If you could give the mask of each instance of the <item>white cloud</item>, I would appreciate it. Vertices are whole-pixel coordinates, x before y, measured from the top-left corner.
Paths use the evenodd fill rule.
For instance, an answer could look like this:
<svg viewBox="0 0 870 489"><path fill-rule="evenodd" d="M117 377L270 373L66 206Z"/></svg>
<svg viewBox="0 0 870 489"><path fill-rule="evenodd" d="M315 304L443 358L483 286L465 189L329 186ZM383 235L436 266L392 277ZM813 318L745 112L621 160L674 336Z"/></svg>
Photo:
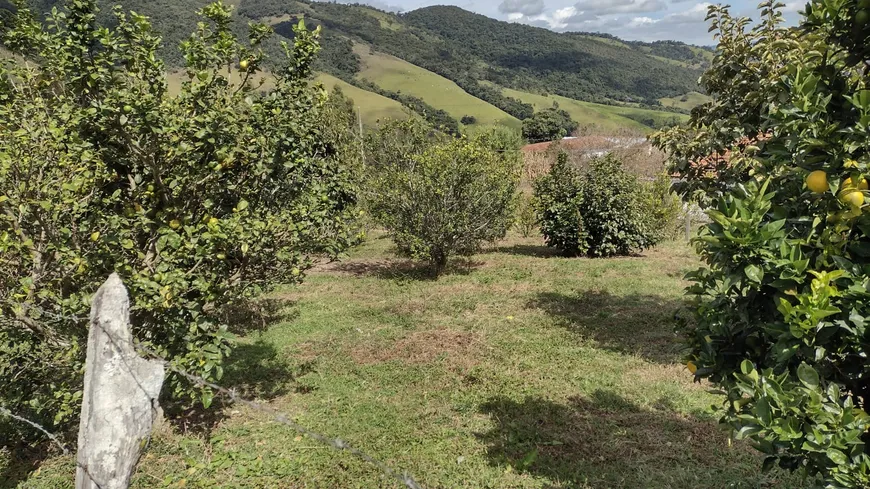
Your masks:
<svg viewBox="0 0 870 489"><path fill-rule="evenodd" d="M511 15L516 14L520 14L524 16L536 16L541 14L545 11L545 6L543 0L505 0L499 5L498 10L502 13Z"/></svg>
<svg viewBox="0 0 870 489"><path fill-rule="evenodd" d="M656 12L667 9L667 4L662 0L580 0L575 4L574 8L579 11L603 15L627 13Z"/></svg>

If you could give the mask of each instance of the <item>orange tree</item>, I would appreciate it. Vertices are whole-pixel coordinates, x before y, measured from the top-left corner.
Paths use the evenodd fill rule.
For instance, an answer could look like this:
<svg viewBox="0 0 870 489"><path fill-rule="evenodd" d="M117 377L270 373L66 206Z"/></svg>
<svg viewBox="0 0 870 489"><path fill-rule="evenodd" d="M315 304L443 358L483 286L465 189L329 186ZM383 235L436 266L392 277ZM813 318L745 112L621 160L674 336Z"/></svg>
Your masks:
<svg viewBox="0 0 870 489"><path fill-rule="evenodd" d="M688 127L669 129L654 136L657 145L670 153L671 168L684 178L680 190L704 203L712 223L703 227L694 242L707 266L690 275L693 313L682 329L690 347L688 366L697 379L706 379L720 387L725 397L722 421L766 455L765 468L775 465L821 477L828 487L865 487L870 485L870 458L867 447L870 405L870 365L867 361L870 308L870 213L866 208L867 185L864 179L870 169L870 29L868 0L815 0L808 5L800 28L782 27L781 4L770 1L761 5L762 23L749 29L749 20L730 16L727 8L711 7L708 18L719 39L718 53L701 82L714 101L694 110Z"/></svg>
<svg viewBox="0 0 870 489"><path fill-rule="evenodd" d="M353 241L354 191L336 130L322 127L325 92L310 81L310 65L319 48L318 33L298 24L293 46L286 46L286 66L275 73L273 89L261 90L259 68L265 59L260 47L270 30L254 23L244 44L232 34L230 8L218 2L204 8L198 30L182 45L187 77L177 97L168 95L165 67L156 55L160 42L144 17L117 11L115 28L99 26L95 0L72 0L41 23L21 5L4 32L4 45L17 55L3 61L0 71L0 385L0 405L53 427L69 426L77 411L81 394L81 370L90 296L110 272L118 272L131 292L134 335L185 369L211 379L221 379L223 359L230 353L233 341L223 318L226 306L253 297L279 283L299 282L313 254L337 255ZM176 378L170 385L176 395L189 390ZM201 399L208 406L212 394L204 392Z"/></svg>

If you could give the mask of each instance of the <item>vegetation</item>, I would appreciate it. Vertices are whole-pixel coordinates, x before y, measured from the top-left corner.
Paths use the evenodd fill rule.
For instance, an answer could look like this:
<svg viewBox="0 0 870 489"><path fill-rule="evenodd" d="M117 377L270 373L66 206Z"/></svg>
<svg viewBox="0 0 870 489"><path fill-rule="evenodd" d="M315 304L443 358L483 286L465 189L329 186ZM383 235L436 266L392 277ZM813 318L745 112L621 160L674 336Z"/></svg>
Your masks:
<svg viewBox="0 0 870 489"><path fill-rule="evenodd" d="M566 111L554 107L538 112L532 117L523 121L522 134L530 143L534 143L557 140L570 135L577 129L578 123L572 119Z"/></svg>
<svg viewBox="0 0 870 489"><path fill-rule="evenodd" d="M744 443L730 443L708 410L715 397L687 377L674 339L672 311L682 304L683 274L698 262L693 251L681 243L670 243L638 257L598 260L552 257L537 238L524 239L512 234L497 246L474 256L469 273L447 275L437 282L418 280L421 271L394 255L390 238L376 231L344 261L312 270L301 287L285 287L270 297L286 305L267 330L245 337L229 362L223 384L247 396L257 396L301 424L343 440L413 475L423 488L495 488L538 489L645 488L651 489L808 488L801 480L778 471L760 474L760 458ZM342 452L326 449L244 406L232 406L201 430L162 430L154 436L136 474L133 489L200 487L398 488L379 473ZM45 462L21 484L21 489L70 489L73 457L56 457ZM28 474L12 474L6 484L12 486Z"/></svg>
<svg viewBox="0 0 870 489"><path fill-rule="evenodd" d="M502 238L511 226L520 170L519 145L517 138L504 137L506 133L487 133L471 139L462 138L453 140L429 136L427 128L413 120L388 125L370 138L368 191L366 202L376 220L389 231L400 252L408 256L427 259L436 278L444 271L451 255L469 256L479 250L483 244Z"/></svg>
<svg viewBox="0 0 870 489"><path fill-rule="evenodd" d="M766 456L764 467L778 466L822 477L827 487L866 487L870 482L870 456L866 442L870 419L870 373L868 369L866 324L870 309L867 295L870 217L865 208L866 176L870 167L870 90L867 84L870 4L865 0L811 1L799 31L782 25L781 3L764 2L760 24L749 30L749 19L732 17L726 8L712 7L709 18L720 39L718 54L701 82L714 101L693 115L689 128L664 131L655 140L671 153L672 168L688 181L681 189L688 196L703 196L713 223L703 227L695 244L706 266L691 275L694 302L683 332L691 348L688 365L698 379L713 381L725 394L720 415L740 439L748 439Z"/></svg>
<svg viewBox="0 0 870 489"><path fill-rule="evenodd" d="M380 122L388 120L397 120L407 118L409 114L409 110L399 102L373 92L361 89L342 80L324 73L319 73L316 77L317 81L323 84L328 90L331 98L336 97L338 92L352 100L365 127L374 127ZM359 132L357 127L353 132Z"/></svg>
<svg viewBox="0 0 870 489"><path fill-rule="evenodd" d="M254 297L280 283L300 282L311 253L337 255L353 241L354 184L345 162L353 161L341 123L341 106L325 109L322 90L310 86L311 62L318 49L317 35L300 24L284 70L278 72L273 91L260 96L250 78L265 59L260 47L269 32L262 26L251 25L250 45L239 44L230 29L230 9L218 2L203 9L204 22L183 46L188 78L177 97L168 97L164 66L155 53L160 42L144 17L115 11L115 28L102 28L94 1L76 0L50 17L45 28L24 9L19 9L5 37L5 45L31 63L6 58L0 68L0 277L0 404L53 429L69 427L81 401L81 369L90 297L111 272L119 273L132 294L134 335L182 367L210 379L220 379L233 341L223 318L226 306ZM238 63L245 74L240 80L225 69ZM188 388L177 378L170 384L175 395ZM206 390L201 399L208 407L212 394Z"/></svg>
<svg viewBox="0 0 870 489"><path fill-rule="evenodd" d="M640 183L636 176L624 170L619 160L612 154L593 159L585 172L569 165L566 153L560 153L558 160L549 174L543 176L534 182L534 187L538 219L547 245L556 248L568 256L587 255L593 257L604 257L629 254L651 247L664 238L663 229L670 224L671 214L661 209L666 205L670 209L674 204L666 204L660 195L650 195L652 189Z"/></svg>

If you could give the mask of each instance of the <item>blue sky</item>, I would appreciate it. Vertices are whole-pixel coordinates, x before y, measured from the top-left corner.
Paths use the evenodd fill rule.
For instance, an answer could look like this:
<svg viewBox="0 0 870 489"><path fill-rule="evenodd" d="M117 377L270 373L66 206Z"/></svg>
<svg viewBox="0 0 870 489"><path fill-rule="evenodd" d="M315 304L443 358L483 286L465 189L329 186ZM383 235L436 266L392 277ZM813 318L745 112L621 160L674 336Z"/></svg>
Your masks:
<svg viewBox="0 0 870 489"><path fill-rule="evenodd" d="M445 4L456 5L501 20L520 22L559 31L589 31L610 33L626 39L647 41L673 39L698 44L714 44L704 21L709 3L696 0L342 0L342 3L368 3L385 10L408 11L431 5ZM732 6L732 12L752 17L757 15L756 6L760 0L734 0L728 3ZM803 8L804 2L800 0L784 0L786 17L790 23L797 23L798 11Z"/></svg>

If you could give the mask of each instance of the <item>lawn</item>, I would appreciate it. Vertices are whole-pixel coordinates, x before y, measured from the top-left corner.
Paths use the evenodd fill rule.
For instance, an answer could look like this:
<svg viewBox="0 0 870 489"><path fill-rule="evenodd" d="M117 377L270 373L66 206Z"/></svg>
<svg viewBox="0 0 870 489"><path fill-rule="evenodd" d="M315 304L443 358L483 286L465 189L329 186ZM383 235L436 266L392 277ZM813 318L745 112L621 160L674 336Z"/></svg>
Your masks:
<svg viewBox="0 0 870 489"><path fill-rule="evenodd" d="M683 274L698 264L684 243L670 243L636 257L602 260L559 258L540 246L540 239L512 237L465 262L456 262L452 273L434 283L410 263L393 257L389 240L375 232L370 240L343 262L318 266L301 286L284 288L270 298L282 307L264 330L247 331L222 383L261 400L305 426L346 441L398 469L408 471L424 488L717 488L798 487L798 482L779 473L761 475L759 458L743 443L730 444L708 410L716 401L701 384L694 384L683 365L672 328L673 313L682 303ZM176 422L159 429L139 467L133 487L284 488L401 488L366 464L273 422L266 414L243 407L228 406L197 422ZM55 457L21 482L20 488L72 488L71 458Z"/></svg>
<svg viewBox="0 0 870 489"><path fill-rule="evenodd" d="M607 132L622 130L626 129L646 133L653 132L652 128L639 121L646 120L651 120L658 124L675 120L682 122L688 119L687 115L633 107L613 105L607 105L580 101L557 95L550 95L546 96L506 88L502 90L504 95L518 99L526 103L533 105L536 111L553 107L555 103L570 114L572 118L583 126Z"/></svg>
<svg viewBox="0 0 870 489"><path fill-rule="evenodd" d="M437 109L442 109L458 120L467 115L474 116L479 126L502 125L518 128L522 125L519 120L494 106L466 92L450 80L398 58L381 53L372 53L368 45L356 44L355 51L362 59L362 69L358 77L368 79L384 89L411 95L420 98Z"/></svg>

